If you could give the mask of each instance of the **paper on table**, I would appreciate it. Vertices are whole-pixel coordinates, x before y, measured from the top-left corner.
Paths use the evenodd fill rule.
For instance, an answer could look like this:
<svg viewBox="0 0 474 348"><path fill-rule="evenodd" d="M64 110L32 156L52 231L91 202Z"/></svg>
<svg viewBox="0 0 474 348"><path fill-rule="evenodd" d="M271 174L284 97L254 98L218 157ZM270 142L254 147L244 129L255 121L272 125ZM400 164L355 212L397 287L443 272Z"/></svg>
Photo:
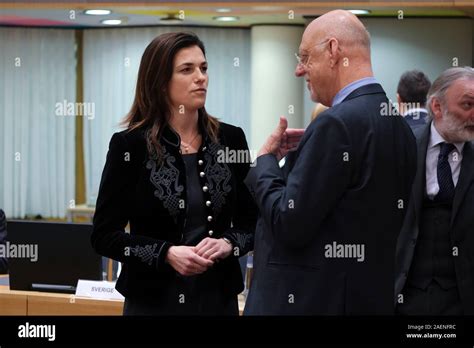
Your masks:
<svg viewBox="0 0 474 348"><path fill-rule="evenodd" d="M124 297L120 293L116 291L115 286L115 282L102 281L98 281L84 280L80 279L77 286L75 295L82 297L88 297L96 299L105 299L120 300L124 300Z"/></svg>

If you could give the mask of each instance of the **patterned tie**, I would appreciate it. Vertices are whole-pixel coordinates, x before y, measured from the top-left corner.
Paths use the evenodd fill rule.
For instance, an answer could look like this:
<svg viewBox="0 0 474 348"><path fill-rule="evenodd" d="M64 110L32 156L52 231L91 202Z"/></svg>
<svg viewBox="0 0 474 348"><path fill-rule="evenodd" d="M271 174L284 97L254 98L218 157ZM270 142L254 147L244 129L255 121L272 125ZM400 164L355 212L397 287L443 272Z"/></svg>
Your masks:
<svg viewBox="0 0 474 348"><path fill-rule="evenodd" d="M438 158L437 171L437 175L439 187L439 191L436 197L437 200L446 201L451 201L454 197L454 185L451 168L448 159L449 154L456 148L453 144L443 142L440 145L440 152Z"/></svg>

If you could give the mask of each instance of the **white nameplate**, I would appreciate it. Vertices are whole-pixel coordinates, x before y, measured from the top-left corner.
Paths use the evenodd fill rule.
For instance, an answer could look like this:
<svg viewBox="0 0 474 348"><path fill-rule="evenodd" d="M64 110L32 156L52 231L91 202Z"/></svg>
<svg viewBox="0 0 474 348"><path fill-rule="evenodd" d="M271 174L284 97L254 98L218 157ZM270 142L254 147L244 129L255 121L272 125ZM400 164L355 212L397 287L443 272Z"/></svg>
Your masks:
<svg viewBox="0 0 474 348"><path fill-rule="evenodd" d="M97 299L103 299L124 300L124 297L120 293L116 291L114 282L102 281L97 281L83 280L79 279L78 282L75 295L79 297L87 297Z"/></svg>

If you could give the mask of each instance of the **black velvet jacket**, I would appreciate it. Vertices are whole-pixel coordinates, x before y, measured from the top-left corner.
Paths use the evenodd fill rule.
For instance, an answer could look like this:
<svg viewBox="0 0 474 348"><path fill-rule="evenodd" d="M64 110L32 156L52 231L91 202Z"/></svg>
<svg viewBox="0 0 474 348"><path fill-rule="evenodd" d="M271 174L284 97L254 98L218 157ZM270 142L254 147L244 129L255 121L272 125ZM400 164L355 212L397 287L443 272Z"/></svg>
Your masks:
<svg viewBox="0 0 474 348"><path fill-rule="evenodd" d="M6 218L3 210L0 209L0 244L5 244L7 239L6 220ZM8 273L8 262L7 258L0 257L0 274Z"/></svg>
<svg viewBox="0 0 474 348"><path fill-rule="evenodd" d="M95 211L93 233L91 239L94 249L100 254L123 263L122 271L116 285L117 290L126 297L145 294L152 295L166 282L176 276L176 271L164 261L169 247L181 244L187 214L191 214L186 205L186 178L185 167L180 151L180 136L167 126L160 141L163 151L162 161L158 163L155 156L148 154L145 129L118 132L112 136L102 177ZM238 258L253 249L254 233L257 214L257 208L243 181L247 174L250 163L233 163L223 160L222 151L231 150L248 150L246 139L242 129L220 122L219 143L213 142L200 124L203 142L198 152L198 169L207 211L207 225L208 235L213 238L227 237L232 243L234 248L232 255L213 266L217 268L223 291L230 294L237 294L244 289ZM130 234L124 230L129 221Z"/></svg>

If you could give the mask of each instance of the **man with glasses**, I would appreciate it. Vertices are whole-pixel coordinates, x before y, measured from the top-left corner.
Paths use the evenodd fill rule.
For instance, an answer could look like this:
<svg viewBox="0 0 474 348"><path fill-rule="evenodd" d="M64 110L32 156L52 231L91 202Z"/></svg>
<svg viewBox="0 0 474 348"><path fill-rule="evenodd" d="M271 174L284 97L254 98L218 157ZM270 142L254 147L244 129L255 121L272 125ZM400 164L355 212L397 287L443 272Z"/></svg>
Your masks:
<svg viewBox="0 0 474 348"><path fill-rule="evenodd" d="M347 11L337 10L328 13L311 22L304 32L297 57L296 75L306 79L312 100L331 107L310 124L300 140L297 131L287 129L287 120L282 117L278 126L260 150L256 166L249 171L246 181L258 204L260 215L255 238L254 275L245 310L246 315L337 315L394 314L394 267L396 242L404 217L415 172L415 139L408 125L399 115L381 116L381 109L389 103L382 86L374 79L371 64L369 34L357 17ZM280 158L294 148L296 152L294 164L286 177L278 165Z"/></svg>

